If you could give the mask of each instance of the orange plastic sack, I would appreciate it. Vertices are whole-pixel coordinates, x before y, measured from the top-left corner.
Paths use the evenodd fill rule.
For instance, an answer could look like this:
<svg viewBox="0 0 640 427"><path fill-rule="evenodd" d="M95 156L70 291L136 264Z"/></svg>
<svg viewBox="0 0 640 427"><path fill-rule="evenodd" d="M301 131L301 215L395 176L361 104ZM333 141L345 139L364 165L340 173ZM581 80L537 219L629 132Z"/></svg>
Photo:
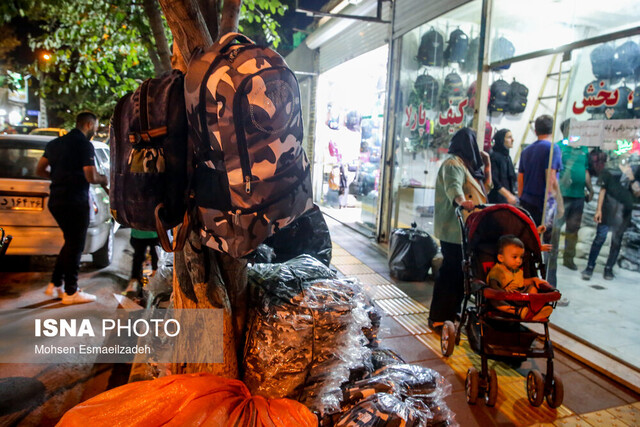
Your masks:
<svg viewBox="0 0 640 427"><path fill-rule="evenodd" d="M109 427L125 426L129 427L178 426L234 426L279 427L318 426L317 417L303 405L295 401L287 399L278 399L268 400L260 396L251 396L246 386L240 381L216 376L206 373L169 376L149 381L143 381L129 384L107 391L76 406L67 412L59 422L57 426L68 427L104 426Z"/></svg>

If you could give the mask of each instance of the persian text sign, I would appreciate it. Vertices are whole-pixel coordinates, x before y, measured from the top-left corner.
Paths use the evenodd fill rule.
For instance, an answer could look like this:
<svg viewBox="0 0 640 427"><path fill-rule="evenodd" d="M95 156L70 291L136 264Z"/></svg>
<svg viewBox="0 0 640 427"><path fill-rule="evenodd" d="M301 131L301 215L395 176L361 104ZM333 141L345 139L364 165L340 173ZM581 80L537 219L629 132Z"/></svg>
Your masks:
<svg viewBox="0 0 640 427"><path fill-rule="evenodd" d="M579 146L596 147L600 147L605 150L613 150L618 149L618 141L632 141L637 140L640 136L640 119L608 120L600 120L578 121L571 118L569 134L571 143Z"/></svg>

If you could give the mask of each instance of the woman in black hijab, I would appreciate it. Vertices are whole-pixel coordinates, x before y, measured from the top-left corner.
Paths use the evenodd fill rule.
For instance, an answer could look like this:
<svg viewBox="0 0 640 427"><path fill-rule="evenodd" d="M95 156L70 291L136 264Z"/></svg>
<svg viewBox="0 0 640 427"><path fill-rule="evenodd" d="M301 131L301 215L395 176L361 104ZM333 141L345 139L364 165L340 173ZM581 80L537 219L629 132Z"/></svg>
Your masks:
<svg viewBox="0 0 640 427"><path fill-rule="evenodd" d="M468 210L462 213L466 216L475 205L487 203L486 189L491 187L491 169L489 156L478 148L475 132L468 128L463 128L454 135L449 146L449 155L440 166L436 180L434 215L434 234L440 241L440 245L443 256L443 262L435 282L429 317L429 324L432 329L438 329L447 320L454 320L460 310L464 294L464 277L461 267L462 259L461 232L455 211L457 206L461 206Z"/></svg>
<svg viewBox="0 0 640 427"><path fill-rule="evenodd" d="M507 129L501 129L495 135L493 139L494 143L490 156L491 160L493 188L488 196L489 203L507 203L512 205L516 205L518 200L515 194L515 190L517 182L517 177L510 157L509 150L513 145L513 137L511 131Z"/></svg>

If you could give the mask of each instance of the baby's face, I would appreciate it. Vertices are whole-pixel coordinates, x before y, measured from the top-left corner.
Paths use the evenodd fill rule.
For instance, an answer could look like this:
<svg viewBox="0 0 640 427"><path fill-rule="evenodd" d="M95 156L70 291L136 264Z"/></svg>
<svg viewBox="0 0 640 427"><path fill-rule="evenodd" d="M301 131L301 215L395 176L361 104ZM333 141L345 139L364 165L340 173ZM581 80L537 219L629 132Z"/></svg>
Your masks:
<svg viewBox="0 0 640 427"><path fill-rule="evenodd" d="M514 245L508 245L503 248L502 254L498 254L498 260L511 270L516 270L520 268L523 262L524 249Z"/></svg>

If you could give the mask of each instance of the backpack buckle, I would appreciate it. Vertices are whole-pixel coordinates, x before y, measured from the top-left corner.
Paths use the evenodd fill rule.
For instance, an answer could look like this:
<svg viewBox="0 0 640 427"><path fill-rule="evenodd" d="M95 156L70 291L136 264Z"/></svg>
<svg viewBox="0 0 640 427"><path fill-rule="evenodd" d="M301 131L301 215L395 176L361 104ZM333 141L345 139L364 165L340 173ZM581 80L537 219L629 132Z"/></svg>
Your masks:
<svg viewBox="0 0 640 427"><path fill-rule="evenodd" d="M130 132L128 135L129 141L132 145L135 145L139 143L141 139L141 135L138 133L134 132Z"/></svg>

